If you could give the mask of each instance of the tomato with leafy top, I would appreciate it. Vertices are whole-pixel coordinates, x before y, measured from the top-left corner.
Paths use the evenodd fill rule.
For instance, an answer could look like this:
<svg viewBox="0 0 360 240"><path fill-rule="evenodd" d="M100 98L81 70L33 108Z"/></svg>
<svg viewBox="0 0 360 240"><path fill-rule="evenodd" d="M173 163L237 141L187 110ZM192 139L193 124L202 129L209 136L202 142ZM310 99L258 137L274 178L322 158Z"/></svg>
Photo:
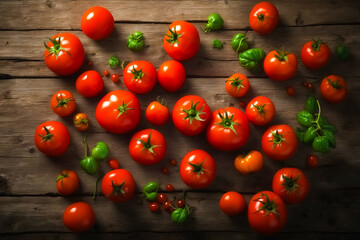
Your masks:
<svg viewBox="0 0 360 240"><path fill-rule="evenodd" d="M64 90L63 90L56 92L52 97L50 103L51 107L55 113L62 117L71 115L75 110L76 106L76 103L74 98L71 92Z"/></svg>
<svg viewBox="0 0 360 240"><path fill-rule="evenodd" d="M268 34L274 30L277 26L279 22L279 14L277 9L272 3L268 2L261 2L257 4L252 8L252 9L249 16L249 23L251 28L256 32L262 34Z"/></svg>
<svg viewBox="0 0 360 240"><path fill-rule="evenodd" d="M134 194L135 190L135 183L134 179L132 175L128 170L122 169L116 169L107 173L103 178L101 188L102 186L102 191L105 197L111 201L116 203L125 202L131 199Z"/></svg>
<svg viewBox="0 0 360 240"><path fill-rule="evenodd" d="M271 79L275 81L285 81L293 77L296 73L298 65L296 57L293 53L291 53L284 51L273 50L265 57L264 62L264 70L267 76Z"/></svg>
<svg viewBox="0 0 360 240"><path fill-rule="evenodd" d="M112 32L114 28L114 19L110 11L103 7L98 6L94 6L85 11L81 19L81 28L85 35L94 40L100 40L105 38L109 36Z"/></svg>
<svg viewBox="0 0 360 240"><path fill-rule="evenodd" d="M77 173L71 170L64 170L62 171L61 171L56 180L57 192L58 190L59 194L66 196L72 194L78 189L79 185L79 179Z"/></svg>
<svg viewBox="0 0 360 240"><path fill-rule="evenodd" d="M337 103L342 102L345 98L347 94L347 86L346 82L342 77L335 75L329 75L323 79L320 85L320 92L323 98L327 101L331 103Z"/></svg>
<svg viewBox="0 0 360 240"><path fill-rule="evenodd" d="M154 125L159 126L166 124L168 121L170 116L170 112L168 108L163 101L152 101L148 106L145 113L147 120Z"/></svg>
<svg viewBox="0 0 360 240"><path fill-rule="evenodd" d="M123 74L123 80L125 85L128 89L130 91L137 94L143 94L148 92L152 90L156 84L157 80L157 73L155 68L150 62L146 61L133 61L127 65L124 69Z"/></svg>
<svg viewBox="0 0 360 240"><path fill-rule="evenodd" d="M158 75L158 80L161 87L165 90L170 93L175 92L180 89L183 85L185 81L186 77L186 72L184 66L179 62L175 60L170 60L161 64L159 68L157 73Z"/></svg>
<svg viewBox="0 0 360 240"><path fill-rule="evenodd" d="M307 68L313 70L322 68L327 64L330 59L331 54L330 49L327 44L323 42L319 39L314 39L314 40L306 42L303 46L301 52L301 57L302 61Z"/></svg>
<svg viewBox="0 0 360 240"><path fill-rule="evenodd" d="M273 119L275 115L276 111L276 109L274 103L268 98L264 96L256 96L258 97L253 98L248 104L246 108L246 115L249 121L255 125L259 126L263 126L269 124Z"/></svg>
<svg viewBox="0 0 360 240"><path fill-rule="evenodd" d="M93 210L91 206L88 204L84 202L77 202L68 206L65 210L63 214L63 221L65 226L70 230L74 232L85 232L90 230L93 226L95 222L95 215Z"/></svg>
<svg viewBox="0 0 360 240"><path fill-rule="evenodd" d="M234 165L236 170L242 174L246 174L254 172L257 172L261 170L263 166L263 158L262 154L259 151L253 150L247 153L237 155L237 156L234 161Z"/></svg>
<svg viewBox="0 0 360 240"><path fill-rule="evenodd" d="M246 207L246 203L245 199L243 195L237 192L233 191L229 191L224 194L223 195L220 200L220 207L223 212L230 216L233 216L241 214L244 211Z"/></svg>
<svg viewBox="0 0 360 240"><path fill-rule="evenodd" d="M84 97L93 97L98 95L103 91L104 87L104 82L100 74L97 72L93 70L88 70L80 75L77 79L76 82L76 88L79 93Z"/></svg>
<svg viewBox="0 0 360 240"><path fill-rule="evenodd" d="M237 97L242 97L246 95L250 89L250 84L248 78L244 75L239 73L235 73L225 81L225 89L228 93L230 96Z"/></svg>
<svg viewBox="0 0 360 240"><path fill-rule="evenodd" d="M90 124L90 121L88 117L85 113L78 113L74 116L73 121L73 123L75 127L78 131L86 131L88 128Z"/></svg>

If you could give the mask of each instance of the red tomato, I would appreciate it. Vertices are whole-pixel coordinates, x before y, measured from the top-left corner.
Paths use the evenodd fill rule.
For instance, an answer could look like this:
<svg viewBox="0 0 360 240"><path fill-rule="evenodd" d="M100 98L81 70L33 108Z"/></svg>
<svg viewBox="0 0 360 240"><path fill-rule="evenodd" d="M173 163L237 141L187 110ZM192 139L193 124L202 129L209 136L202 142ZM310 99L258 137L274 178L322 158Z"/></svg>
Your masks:
<svg viewBox="0 0 360 240"><path fill-rule="evenodd" d="M57 190L59 193L60 194L65 196L68 195L72 194L78 189L79 185L79 180L78 176L75 171L69 170L63 170L58 176L56 180L57 186Z"/></svg>
<svg viewBox="0 0 360 240"><path fill-rule="evenodd" d="M278 232L285 226L287 219L287 212L286 207L281 197L274 193L270 191L263 191L254 195L251 199L249 203L248 210L248 220L251 227L256 231L263 234L273 234Z"/></svg>
<svg viewBox="0 0 360 240"><path fill-rule="evenodd" d="M238 215L244 211L246 207L246 203L245 199L242 194L241 194L237 192L231 191L224 194L223 195L220 200L220 207L222 211L228 215L233 216Z"/></svg>
<svg viewBox="0 0 360 240"><path fill-rule="evenodd" d="M168 200L166 201L165 202L163 206L163 209L166 211L172 212L174 209L173 205L172 207L172 202Z"/></svg>
<svg viewBox="0 0 360 240"><path fill-rule="evenodd" d="M240 154L235 158L234 163L236 170L242 174L247 174L253 172L257 172L261 170L263 166L263 158L262 154L258 151L253 150L246 154Z"/></svg>
<svg viewBox="0 0 360 240"><path fill-rule="evenodd" d="M312 168L316 168L318 165L318 159L316 155L311 154L311 156L310 154L307 158L307 162L308 166Z"/></svg>
<svg viewBox="0 0 360 240"><path fill-rule="evenodd" d="M286 90L287 95L290 96L294 96L295 94L295 88L293 87L287 87Z"/></svg>
<svg viewBox="0 0 360 240"><path fill-rule="evenodd" d="M200 189L204 188L208 186L212 183L215 178L216 174L216 164L213 158L206 152L202 150L198 149L189 152L185 155L180 164L180 175L184 183L189 186L196 189Z"/></svg>
<svg viewBox="0 0 360 240"><path fill-rule="evenodd" d="M50 40L45 46L44 56L45 62L48 68L56 74L65 76L72 74L80 69L83 64L85 58L85 54L83 46L81 42L77 36L71 33L61 33L53 36Z"/></svg>
<svg viewBox="0 0 360 240"><path fill-rule="evenodd" d="M160 193L159 195L158 193L157 200L158 202L162 204L163 203L167 200L167 198L166 194L162 193Z"/></svg>
<svg viewBox="0 0 360 240"><path fill-rule="evenodd" d="M168 122L170 115L170 114L169 110L167 106L161 102L157 101L152 101L148 106L145 113L147 120L154 125L159 126L166 124Z"/></svg>
<svg viewBox="0 0 360 240"><path fill-rule="evenodd" d="M123 80L125 85L129 91L139 94L143 94L148 92L152 90L156 84L157 78L157 73L155 68L150 62L146 61L135 61L128 64L125 68L123 72Z"/></svg>
<svg viewBox="0 0 360 240"><path fill-rule="evenodd" d="M168 174L169 172L169 171L168 167L164 166L161 168L162 173L164 174Z"/></svg>
<svg viewBox="0 0 360 240"><path fill-rule="evenodd" d="M114 28L114 19L111 13L105 8L99 6L95 6L88 9L83 15L81 21L81 28L85 35L94 40L98 40L103 39L109 36L112 32Z"/></svg>
<svg viewBox="0 0 360 240"><path fill-rule="evenodd" d="M170 192L174 191L174 186L171 184L167 184L166 187L166 191Z"/></svg>
<svg viewBox="0 0 360 240"><path fill-rule="evenodd" d="M261 2L257 4L252 8L252 9L249 16L249 23L251 28L256 32L262 34L268 34L274 30L278 24L279 20L279 14L277 8L272 4L268 2Z"/></svg>
<svg viewBox="0 0 360 240"><path fill-rule="evenodd" d="M111 76L111 80L115 83L119 82L120 79L118 74L112 74Z"/></svg>
<svg viewBox="0 0 360 240"><path fill-rule="evenodd" d="M109 159L108 162L109 167L113 169L119 169L120 167L118 160L114 159Z"/></svg>
<svg viewBox="0 0 360 240"><path fill-rule="evenodd" d="M69 91L62 90L57 92L56 92L51 99L50 103L51 107L55 113L62 117L71 115L75 110L76 106L76 104L75 100L73 96Z"/></svg>
<svg viewBox="0 0 360 240"><path fill-rule="evenodd" d="M235 97L241 97L245 96L250 89L250 84L248 79L245 75L238 73L236 73L234 74L226 80L225 84L225 88L229 95Z"/></svg>
<svg viewBox="0 0 360 240"><path fill-rule="evenodd" d="M272 50L265 58L264 61L264 70L267 76L271 79L275 81L285 81L293 77L296 73L298 64L297 65L297 60L294 54L283 51Z"/></svg>
<svg viewBox="0 0 360 240"><path fill-rule="evenodd" d="M128 91L118 90L110 92L101 99L97 106L96 111L96 118L100 126L106 130L113 133L120 134L129 132L136 128L140 121L140 104L138 100L135 95Z"/></svg>
<svg viewBox="0 0 360 240"><path fill-rule="evenodd" d="M151 203L148 204L149 209L151 212L155 212L159 211L159 204L155 202Z"/></svg>
<svg viewBox="0 0 360 240"><path fill-rule="evenodd" d="M100 74L97 72L93 70L88 70L80 75L77 79L76 82L76 88L77 90L82 96L87 97L92 97L96 96L102 92L104 88L104 82Z"/></svg>
<svg viewBox="0 0 360 240"><path fill-rule="evenodd" d="M286 203L295 204L302 202L307 196L309 191L309 182L306 176L300 169L296 168L282 168L275 173L272 184L273 192L279 195Z"/></svg>
<svg viewBox="0 0 360 240"><path fill-rule="evenodd" d="M306 42L302 48L301 53L301 57L302 61L307 68L312 70L317 69L323 68L328 62L331 54L330 49L327 44L323 43L320 39L310 41Z"/></svg>
<svg viewBox="0 0 360 240"><path fill-rule="evenodd" d="M103 72L104 76L108 76L109 75L109 71L108 70L104 70Z"/></svg>
<svg viewBox="0 0 360 240"><path fill-rule="evenodd" d="M274 160L283 161L288 159L294 155L297 149L298 141L295 133L293 129L287 125L284 124L280 125L274 125L266 130L262 137L262 148L264 153L270 158Z"/></svg>
<svg viewBox="0 0 360 240"><path fill-rule="evenodd" d="M124 202L128 201L133 195L135 191L135 183L132 174L128 171L124 169L116 169L109 172L103 177L102 184L102 191L105 196L106 197L110 200L117 203Z"/></svg>
<svg viewBox="0 0 360 240"><path fill-rule="evenodd" d="M249 137L250 131L248 119L246 117L239 109L232 107L227 107L227 108L215 110L212 115L211 121L207 129L207 139L210 144L214 147L219 150L226 151L230 151L238 149L245 145Z"/></svg>
<svg viewBox="0 0 360 240"><path fill-rule="evenodd" d="M48 121L41 124L37 127L35 131L34 140L35 144L39 151L49 156L59 156L65 153L69 147L70 141L70 136L68 131L66 127L63 123L56 121Z"/></svg>
<svg viewBox="0 0 360 240"><path fill-rule="evenodd" d="M156 164L161 161L164 157L166 153L167 147L166 141L161 133L154 129L146 129L138 132L133 135L130 141L129 146L129 153L133 160L141 164L148 165Z"/></svg>
<svg viewBox="0 0 360 240"><path fill-rule="evenodd" d="M88 116L84 113L79 113L75 115L73 119L73 123L76 129L80 131L86 131L88 129L90 122Z"/></svg>
<svg viewBox="0 0 360 240"><path fill-rule="evenodd" d="M188 60L194 57L197 53L200 48L200 37L198 32L194 26L190 23L183 21L176 21L169 25L169 31L165 34L163 42L165 51L169 54L169 56L176 60L181 61Z"/></svg>
<svg viewBox="0 0 360 240"><path fill-rule="evenodd" d="M178 91L183 85L185 81L186 77L186 72L184 66L179 62L174 60L170 60L161 64L158 70L157 74L159 83L162 88L168 92L172 93Z"/></svg>
<svg viewBox="0 0 360 240"><path fill-rule="evenodd" d="M179 99L175 104L172 112L172 116L173 122L176 128L183 134L189 136L194 136L199 134L204 131L206 127L210 121L211 115L211 111L208 105L204 99L198 96L194 95L188 95Z"/></svg>
<svg viewBox="0 0 360 240"><path fill-rule="evenodd" d="M263 96L257 96L249 102L246 108L246 115L249 121L258 126L263 126L269 124L273 119L275 115L276 111L274 103L268 98Z"/></svg>
<svg viewBox="0 0 360 240"><path fill-rule="evenodd" d="M63 214L63 221L65 226L70 230L74 232L85 232L90 230L93 226L95 222L95 215L93 210L91 206L88 204L84 202L77 202L72 204L67 207Z"/></svg>
<svg viewBox="0 0 360 240"><path fill-rule="evenodd" d="M347 85L345 81L342 77L334 75L329 75L322 80L320 87L320 91L323 98L327 101L331 103L337 103L342 102L345 98L347 94Z"/></svg>

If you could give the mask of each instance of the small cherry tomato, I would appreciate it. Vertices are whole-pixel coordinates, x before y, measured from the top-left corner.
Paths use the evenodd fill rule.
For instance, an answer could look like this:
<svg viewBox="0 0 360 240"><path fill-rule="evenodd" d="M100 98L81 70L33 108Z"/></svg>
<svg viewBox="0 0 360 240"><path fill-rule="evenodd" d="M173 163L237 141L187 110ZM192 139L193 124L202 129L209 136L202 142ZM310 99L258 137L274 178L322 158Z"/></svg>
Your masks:
<svg viewBox="0 0 360 240"><path fill-rule="evenodd" d="M248 78L244 75L239 73L235 73L225 81L225 88L229 95L235 97L242 97L246 95L250 88L250 84Z"/></svg>
<svg viewBox="0 0 360 240"><path fill-rule="evenodd" d="M84 113L79 113L75 115L73 119L73 123L76 129L80 131L86 131L88 128L90 123L89 120L88 116Z"/></svg>
<svg viewBox="0 0 360 240"><path fill-rule="evenodd" d="M64 196L73 194L78 188L79 186L79 180L78 176L75 171L69 170L64 170L62 171L61 171L56 180L57 190L60 193L58 194L64 195Z"/></svg>
<svg viewBox="0 0 360 240"><path fill-rule="evenodd" d="M94 70L90 70L83 73L77 78L76 83L76 88L77 90L82 96L87 97L92 97L96 96L102 92L104 88L104 83L102 78L100 74Z"/></svg>
<svg viewBox="0 0 360 240"><path fill-rule="evenodd" d="M279 14L277 8L272 4L268 2L260 2L253 7L250 13L249 18L250 27L256 32L262 34L268 34L274 30L278 24L279 20Z"/></svg>
<svg viewBox="0 0 360 240"><path fill-rule="evenodd" d="M90 67L93 66L93 62L92 61L88 61L87 65Z"/></svg>
<svg viewBox="0 0 360 240"><path fill-rule="evenodd" d="M156 202L152 202L154 203L150 203L149 202L148 207L151 212L155 212L159 211L159 204Z"/></svg>
<svg viewBox="0 0 360 240"><path fill-rule="evenodd" d="M248 105L244 102L239 102L239 106L242 108L244 108Z"/></svg>
<svg viewBox="0 0 360 240"><path fill-rule="evenodd" d="M347 85L345 81L342 77L334 75L332 75L325 77L322 81L320 87L320 91L323 98L327 101L331 103L337 103L342 102L345 98L347 94Z"/></svg>
<svg viewBox="0 0 360 240"><path fill-rule="evenodd" d="M119 82L120 79L118 74L112 74L111 76L111 80L115 83Z"/></svg>
<svg viewBox="0 0 360 240"><path fill-rule="evenodd" d="M168 167L164 166L161 168L162 173L164 174L168 174L169 172L169 171Z"/></svg>
<svg viewBox="0 0 360 240"><path fill-rule="evenodd" d="M83 15L81 19L81 28L85 35L94 40L100 40L105 38L109 36L112 32L114 28L114 19L111 13L106 8L98 6L96 6L88 9Z"/></svg>
<svg viewBox="0 0 360 240"><path fill-rule="evenodd" d="M163 101L154 101L150 103L146 109L145 115L147 120L154 125L159 126L166 124L168 121L170 116L170 112L168 108L163 102Z"/></svg>
<svg viewBox="0 0 360 240"><path fill-rule="evenodd" d="M107 163L108 163L109 167L113 169L119 169L120 167L118 160L114 159L109 159Z"/></svg>
<svg viewBox="0 0 360 240"><path fill-rule="evenodd" d="M293 87L287 87L286 92L288 96L294 96L295 94L295 88Z"/></svg>
<svg viewBox="0 0 360 240"><path fill-rule="evenodd" d="M314 85L312 83L308 83L307 85L307 89L312 90Z"/></svg>
<svg viewBox="0 0 360 240"><path fill-rule="evenodd" d="M109 71L108 70L104 70L103 72L104 76L108 76L109 75Z"/></svg>
<svg viewBox="0 0 360 240"><path fill-rule="evenodd" d="M177 161L175 159L171 159L170 162L171 165L173 166L177 166Z"/></svg>
<svg viewBox="0 0 360 240"><path fill-rule="evenodd" d="M316 155L311 154L311 156L310 154L307 158L307 163L310 168L316 168L318 165L318 159Z"/></svg>
<svg viewBox="0 0 360 240"><path fill-rule="evenodd" d="M257 172L261 170L263 166L263 157L261 153L259 151L253 150L246 154L240 154L235 158L234 163L236 170L242 174L246 174L254 172Z"/></svg>
<svg viewBox="0 0 360 240"><path fill-rule="evenodd" d="M306 42L303 46L301 52L301 57L302 61L307 68L313 70L323 68L328 62L330 58L331 54L330 49L327 44L323 43L320 39L314 39L314 40Z"/></svg>
<svg viewBox="0 0 360 240"><path fill-rule="evenodd" d="M170 192L174 191L174 186L171 184L167 184L166 187L166 191Z"/></svg>
<svg viewBox="0 0 360 240"><path fill-rule="evenodd" d="M173 210L172 202L168 200L166 201L165 202L163 206L163 209L167 211L169 211Z"/></svg>
<svg viewBox="0 0 360 240"><path fill-rule="evenodd" d="M50 103L51 107L55 113L62 117L71 115L75 110L76 106L76 103L74 98L71 92L64 90L63 90L56 92L52 97Z"/></svg>
<svg viewBox="0 0 360 240"><path fill-rule="evenodd" d="M179 199L179 201L178 199L176 203L177 207L182 208L185 206L185 200L183 199Z"/></svg>
<svg viewBox="0 0 360 240"><path fill-rule="evenodd" d="M271 79L275 81L285 81L293 77L296 73L298 65L296 57L293 53L282 51L273 50L265 57L264 62L264 70L267 76Z"/></svg>
<svg viewBox="0 0 360 240"><path fill-rule="evenodd" d="M162 193L159 193L157 196L157 201L162 204L163 203L167 200L167 198L166 194Z"/></svg>
<svg viewBox="0 0 360 240"><path fill-rule="evenodd" d="M238 215L244 211L246 207L246 202L244 196L237 192L231 191L224 194L223 195L220 200L220 207L222 211L228 215L233 216Z"/></svg>
<svg viewBox="0 0 360 240"><path fill-rule="evenodd" d="M70 230L74 232L85 232L91 229L93 226L95 222L95 215L93 210L90 205L84 202L77 202L72 204L67 207L63 214L63 221L65 226Z"/></svg>

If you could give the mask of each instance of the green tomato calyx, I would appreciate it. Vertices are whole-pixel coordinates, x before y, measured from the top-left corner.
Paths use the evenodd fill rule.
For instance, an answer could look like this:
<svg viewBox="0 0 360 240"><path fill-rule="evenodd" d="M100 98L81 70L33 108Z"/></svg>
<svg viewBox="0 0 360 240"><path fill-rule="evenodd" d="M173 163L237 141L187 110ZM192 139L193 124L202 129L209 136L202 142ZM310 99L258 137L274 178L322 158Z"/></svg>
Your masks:
<svg viewBox="0 0 360 240"><path fill-rule="evenodd" d="M173 30L169 28L170 34L164 34L169 38L166 38L166 41L170 43L170 46L174 44L179 44L179 38L184 34L178 34L176 31L176 25L175 27L174 25Z"/></svg>
<svg viewBox="0 0 360 240"><path fill-rule="evenodd" d="M221 120L221 122L215 124L220 125L224 128L228 128L232 131L237 135L238 135L234 127L234 126L239 125L241 125L233 121L233 119L234 115L233 114L230 118L227 111L225 110L224 117L218 110L218 114Z"/></svg>
<svg viewBox="0 0 360 240"><path fill-rule="evenodd" d="M182 111L186 113L187 116L182 120L190 119L189 120L191 125L194 120L203 121L207 120L205 119L207 118L203 119L199 115L206 114L203 110L205 106L205 104L203 104L201 108L198 110L196 109L198 104L201 102L196 102L194 105L192 100L191 99L191 104L190 109L184 110L186 109L182 109Z"/></svg>
<svg viewBox="0 0 360 240"><path fill-rule="evenodd" d="M319 51L320 48L322 44L323 44L325 43L321 41L320 38L316 38L318 39L313 39L313 42L311 44L312 49L315 51Z"/></svg>
<svg viewBox="0 0 360 240"><path fill-rule="evenodd" d="M136 70L135 66L133 64L132 70L131 68L131 72L133 75L133 79L142 79L144 77L145 73L143 73L142 68L140 70Z"/></svg>
<svg viewBox="0 0 360 240"><path fill-rule="evenodd" d="M152 131L151 131L146 142L144 140L140 139L136 139L136 141L140 141L143 145L143 147L141 151L146 150L155 155L157 154L152 150L156 147L162 146L160 145L152 145L151 142L151 137Z"/></svg>
<svg viewBox="0 0 360 240"><path fill-rule="evenodd" d="M50 42L54 45L51 47L49 47L44 41L44 45L46 49L49 53L49 55L55 55L56 59L58 59L59 54L61 51L65 51L67 53L71 56L70 52L65 49L65 48L61 46L61 37L59 34L58 38L54 38L54 39L49 38Z"/></svg>
<svg viewBox="0 0 360 240"><path fill-rule="evenodd" d="M270 140L270 142L273 142L273 148L274 148L278 145L282 145L280 144L284 141L286 141L286 139L284 139L283 134L279 134L278 131L278 130L277 128L275 132L273 131L271 131L271 133L274 138L273 140Z"/></svg>
<svg viewBox="0 0 360 240"><path fill-rule="evenodd" d="M280 216L277 212L277 204L275 204L275 200L271 201L270 200L267 194L263 193L264 194L261 194L259 198L252 201L254 201L259 202L263 204L258 210L252 213L253 214L258 213L260 211L265 211L265 215L267 215L271 213L275 214L280 220ZM261 200L262 196L263 198L265 195L266 201Z"/></svg>
<svg viewBox="0 0 360 240"><path fill-rule="evenodd" d="M60 179L61 180L61 184L63 184L63 179L69 177L67 170L66 172L61 172L60 175L59 174L56 180L57 183Z"/></svg>
<svg viewBox="0 0 360 240"><path fill-rule="evenodd" d="M289 53L285 51L281 50L276 50L276 53L278 53L273 55L280 61L284 61L288 62L288 58L287 56Z"/></svg>
<svg viewBox="0 0 360 240"><path fill-rule="evenodd" d="M259 114L264 115L265 113L265 109L264 111L265 105L265 104L261 105L253 105L257 110Z"/></svg>
<svg viewBox="0 0 360 240"><path fill-rule="evenodd" d="M56 97L57 102L58 104L54 107L63 107L67 108L67 104L71 101L75 101L74 100L73 98L65 98L64 100L63 95L64 94L60 93L60 98Z"/></svg>
<svg viewBox="0 0 360 240"><path fill-rule="evenodd" d="M337 90L343 88L343 85L339 83L340 80L339 79L335 80L334 81L328 78L327 77L327 82L335 89Z"/></svg>
<svg viewBox="0 0 360 240"><path fill-rule="evenodd" d="M299 175L294 179L292 175L291 174L290 178L289 178L284 175L282 175L282 177L284 180L284 182L280 184L285 187L284 188L282 191L286 191L287 192L287 196L290 192L295 192L299 191L297 190L299 186L297 183L297 182L301 176L301 174L297 174Z"/></svg>
<svg viewBox="0 0 360 240"><path fill-rule="evenodd" d="M230 82L230 84L231 84L233 88L237 88L237 92L238 91L242 88L244 88L244 85L241 83L245 80L243 79L239 79L239 77L234 77L236 78L231 78L228 80L226 80L226 82Z"/></svg>
<svg viewBox="0 0 360 240"><path fill-rule="evenodd" d="M125 182L124 180L120 185L118 185L114 184L112 180L111 184L112 183L113 190L110 194L109 193L107 197L114 195L117 196L121 196L125 194L125 191L123 189Z"/></svg>
<svg viewBox="0 0 360 240"><path fill-rule="evenodd" d="M124 99L122 105L118 105L117 111L118 109L119 113L117 117L117 118L121 116L121 115L125 113L126 115L128 110L132 110L136 109L134 108L127 107L133 102L131 101L125 104Z"/></svg>
<svg viewBox="0 0 360 240"><path fill-rule="evenodd" d="M258 14L257 17L259 22L266 20L265 19L265 15L263 14Z"/></svg>
<svg viewBox="0 0 360 240"><path fill-rule="evenodd" d="M124 62L123 60L120 64L120 59L116 56L115 55L111 57L108 61L109 66L114 69L115 68L116 68L120 65L121 68L124 69Z"/></svg>
<svg viewBox="0 0 360 240"><path fill-rule="evenodd" d="M51 141L51 140L54 135L55 134L50 133L50 132L44 125L43 127L46 133L45 135L41 135L39 134L40 137L42 137L42 141L40 142L50 141Z"/></svg>

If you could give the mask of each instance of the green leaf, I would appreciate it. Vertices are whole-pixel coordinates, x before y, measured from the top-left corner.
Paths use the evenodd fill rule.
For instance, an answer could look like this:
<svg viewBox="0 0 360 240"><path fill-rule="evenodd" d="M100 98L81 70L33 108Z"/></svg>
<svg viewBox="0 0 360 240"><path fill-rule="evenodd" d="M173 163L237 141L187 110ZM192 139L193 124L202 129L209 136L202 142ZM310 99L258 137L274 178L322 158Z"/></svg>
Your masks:
<svg viewBox="0 0 360 240"><path fill-rule="evenodd" d="M318 107L315 97L311 96L309 96L306 100L305 105L305 109L309 112L313 114L318 113L319 110Z"/></svg>
<svg viewBox="0 0 360 240"><path fill-rule="evenodd" d="M298 112L296 116L299 123L304 126L306 127L310 127L312 124L314 120L314 115L311 113L307 111L303 110L303 111Z"/></svg>
<svg viewBox="0 0 360 240"><path fill-rule="evenodd" d="M336 148L336 143L334 134L331 131L323 129L323 133L324 137L326 137L328 139L330 147L335 148Z"/></svg>
<svg viewBox="0 0 360 240"><path fill-rule="evenodd" d="M316 136L317 136L315 127L312 126L310 127L305 131L304 136L304 142L307 143L308 143L314 140Z"/></svg>
<svg viewBox="0 0 360 240"><path fill-rule="evenodd" d="M323 136L319 136L315 138L312 144L313 149L315 152L328 153L330 150L329 141L327 137Z"/></svg>
<svg viewBox="0 0 360 240"><path fill-rule="evenodd" d="M188 217L190 213L189 207L187 206L184 208L178 208L172 212L171 217L173 222L177 223L181 223L185 222Z"/></svg>
<svg viewBox="0 0 360 240"><path fill-rule="evenodd" d="M299 128L296 128L295 132L297 136L297 138L301 141L299 142L304 142L304 139L305 131Z"/></svg>
<svg viewBox="0 0 360 240"><path fill-rule="evenodd" d="M336 127L330 124L325 124L327 125L321 125L323 126L319 125L321 126L323 130L327 130L333 133L334 135L337 131Z"/></svg>

